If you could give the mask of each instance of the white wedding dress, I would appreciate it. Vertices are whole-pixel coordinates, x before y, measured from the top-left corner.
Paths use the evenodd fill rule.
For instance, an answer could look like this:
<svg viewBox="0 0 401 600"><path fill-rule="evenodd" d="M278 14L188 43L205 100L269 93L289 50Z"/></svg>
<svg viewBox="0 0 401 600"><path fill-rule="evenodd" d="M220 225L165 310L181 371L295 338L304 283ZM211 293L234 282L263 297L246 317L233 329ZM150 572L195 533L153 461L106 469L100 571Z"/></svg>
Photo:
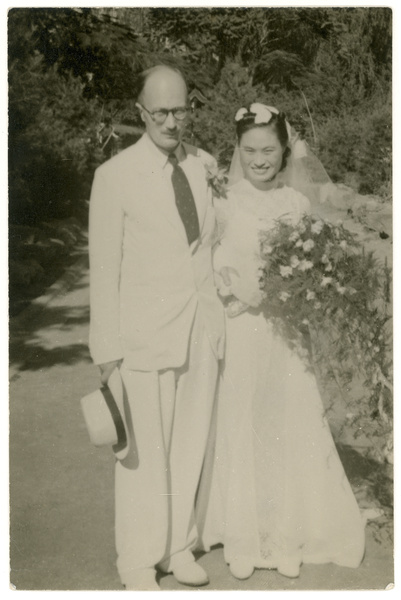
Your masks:
<svg viewBox="0 0 401 600"><path fill-rule="evenodd" d="M292 564L332 562L342 566L357 567L363 558L365 543L364 522L337 452L325 415L315 376L307 370L301 360L273 330L271 325L257 308L250 308L236 316L226 318L226 353L218 388L215 445L206 462L199 494L198 517L202 546L206 550L216 544L223 544L226 563L244 559L257 568L279 568L288 561ZM241 180L231 190L227 199L222 199L216 207L222 237L214 258L217 273L223 265L235 268L238 274L232 280L232 292L242 301L255 307L258 301L259 288L255 275L260 265L258 257L258 229L272 227L277 219L286 218L296 222L308 209L308 200L301 194L287 187L265 192L258 191L247 180ZM217 274L218 284L223 295L229 293Z"/></svg>

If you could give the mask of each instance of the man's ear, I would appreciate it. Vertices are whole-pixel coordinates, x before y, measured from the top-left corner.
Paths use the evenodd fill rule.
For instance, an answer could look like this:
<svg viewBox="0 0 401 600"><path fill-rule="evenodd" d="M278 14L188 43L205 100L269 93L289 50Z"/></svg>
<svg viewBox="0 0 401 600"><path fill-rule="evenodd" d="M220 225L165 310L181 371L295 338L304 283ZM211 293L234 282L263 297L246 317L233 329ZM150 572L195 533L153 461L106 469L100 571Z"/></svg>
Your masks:
<svg viewBox="0 0 401 600"><path fill-rule="evenodd" d="M135 106L139 109L141 118L142 121L145 122L144 113L144 112L140 104L138 103L136 103Z"/></svg>

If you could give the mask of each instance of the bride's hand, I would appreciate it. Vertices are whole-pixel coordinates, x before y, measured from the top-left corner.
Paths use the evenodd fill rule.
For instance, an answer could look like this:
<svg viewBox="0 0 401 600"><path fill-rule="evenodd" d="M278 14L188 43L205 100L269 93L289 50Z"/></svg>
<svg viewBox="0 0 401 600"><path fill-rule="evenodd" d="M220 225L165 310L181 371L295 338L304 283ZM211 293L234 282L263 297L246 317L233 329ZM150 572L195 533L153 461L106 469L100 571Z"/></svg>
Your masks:
<svg viewBox="0 0 401 600"><path fill-rule="evenodd" d="M223 280L224 284L228 287L230 287L232 282L230 276L230 272L234 274L239 277L239 274L237 270L231 267L222 267L220 271L220 274Z"/></svg>

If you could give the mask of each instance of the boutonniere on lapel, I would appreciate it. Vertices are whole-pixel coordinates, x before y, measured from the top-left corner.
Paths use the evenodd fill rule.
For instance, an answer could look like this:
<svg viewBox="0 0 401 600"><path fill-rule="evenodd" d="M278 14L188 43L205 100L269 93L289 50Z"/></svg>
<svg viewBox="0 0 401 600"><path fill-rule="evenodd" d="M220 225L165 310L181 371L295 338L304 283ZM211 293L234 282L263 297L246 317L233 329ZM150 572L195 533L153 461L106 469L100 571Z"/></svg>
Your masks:
<svg viewBox="0 0 401 600"><path fill-rule="evenodd" d="M219 168L215 165L205 164L206 173L206 177L208 184L212 190L213 197L222 198L227 198L227 189L228 177L227 172Z"/></svg>

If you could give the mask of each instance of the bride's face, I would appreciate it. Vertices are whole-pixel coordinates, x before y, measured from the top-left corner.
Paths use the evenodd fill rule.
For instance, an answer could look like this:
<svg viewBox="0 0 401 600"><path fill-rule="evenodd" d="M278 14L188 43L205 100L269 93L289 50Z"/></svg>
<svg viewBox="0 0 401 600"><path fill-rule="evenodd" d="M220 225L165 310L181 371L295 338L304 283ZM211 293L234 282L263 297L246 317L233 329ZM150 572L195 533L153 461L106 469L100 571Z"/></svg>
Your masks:
<svg viewBox="0 0 401 600"><path fill-rule="evenodd" d="M270 126L264 127L256 127L244 133L241 137L239 144L240 159L245 178L251 182L254 186L260 189L268 189L270 185L270 181L274 178L281 168L284 150L274 130Z"/></svg>

